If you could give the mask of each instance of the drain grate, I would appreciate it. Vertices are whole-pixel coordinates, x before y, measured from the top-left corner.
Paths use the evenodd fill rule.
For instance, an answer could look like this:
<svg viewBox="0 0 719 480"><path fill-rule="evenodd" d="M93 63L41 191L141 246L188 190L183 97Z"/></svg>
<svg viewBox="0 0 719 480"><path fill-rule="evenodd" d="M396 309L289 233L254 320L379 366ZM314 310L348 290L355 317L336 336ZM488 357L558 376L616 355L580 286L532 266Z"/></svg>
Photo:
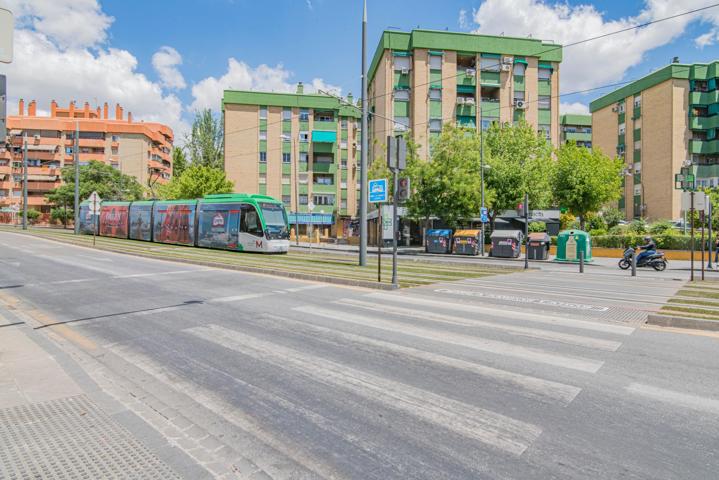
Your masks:
<svg viewBox="0 0 719 480"><path fill-rule="evenodd" d="M102 411L84 395L0 410L0 480L39 479L166 479L179 478L172 470L139 442L126 430Z"/></svg>

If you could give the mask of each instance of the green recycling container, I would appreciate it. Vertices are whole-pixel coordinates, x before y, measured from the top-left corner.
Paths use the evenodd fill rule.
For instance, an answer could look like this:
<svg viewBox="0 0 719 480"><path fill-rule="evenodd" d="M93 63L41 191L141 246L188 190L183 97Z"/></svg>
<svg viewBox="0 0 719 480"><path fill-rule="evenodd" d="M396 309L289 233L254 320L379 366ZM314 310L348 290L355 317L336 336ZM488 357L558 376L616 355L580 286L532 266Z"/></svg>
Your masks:
<svg viewBox="0 0 719 480"><path fill-rule="evenodd" d="M579 262L580 256L580 252L583 252L585 262L592 262L591 243L590 235L586 232L581 230L566 230L560 232L557 238L557 251L555 260L561 262Z"/></svg>

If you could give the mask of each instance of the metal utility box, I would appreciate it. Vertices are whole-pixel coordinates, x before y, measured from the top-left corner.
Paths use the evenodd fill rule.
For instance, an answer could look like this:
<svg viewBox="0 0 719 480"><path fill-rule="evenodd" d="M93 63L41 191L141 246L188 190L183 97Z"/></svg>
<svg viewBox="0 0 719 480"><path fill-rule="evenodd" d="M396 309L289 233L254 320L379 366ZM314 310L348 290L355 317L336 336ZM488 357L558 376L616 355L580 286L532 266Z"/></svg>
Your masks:
<svg viewBox="0 0 719 480"><path fill-rule="evenodd" d="M467 230L459 230L454 233L453 246L453 253L460 255L478 255L480 250L481 234L481 230L473 229L469 229Z"/></svg>
<svg viewBox="0 0 719 480"><path fill-rule="evenodd" d="M452 235L452 231L448 229L431 229L426 231L425 250L428 253L440 253L442 254L451 253Z"/></svg>
<svg viewBox="0 0 719 480"><path fill-rule="evenodd" d="M556 260L562 262L579 262L580 252L583 252L585 262L592 261L591 244L590 236L587 232L579 230L566 230L559 233L557 240L557 251Z"/></svg>
<svg viewBox="0 0 719 480"><path fill-rule="evenodd" d="M530 233L528 238L527 247L526 245L528 258L532 260L548 260L549 252L551 241L550 236L545 232L539 232L537 233Z"/></svg>
<svg viewBox="0 0 719 480"><path fill-rule="evenodd" d="M490 235L491 243L491 251L490 253L492 257L509 258L518 258L521 251L521 241L524 234L519 230L496 230Z"/></svg>

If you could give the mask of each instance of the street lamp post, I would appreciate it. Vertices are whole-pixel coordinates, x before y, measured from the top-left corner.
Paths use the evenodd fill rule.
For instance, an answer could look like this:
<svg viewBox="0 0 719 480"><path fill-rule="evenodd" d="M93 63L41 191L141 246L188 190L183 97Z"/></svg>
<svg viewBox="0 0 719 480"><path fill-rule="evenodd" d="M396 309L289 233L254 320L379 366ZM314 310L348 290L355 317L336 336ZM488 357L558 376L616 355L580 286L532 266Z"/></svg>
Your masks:
<svg viewBox="0 0 719 480"><path fill-rule="evenodd" d="M367 262L367 236L368 232L367 217L367 173L368 137L368 97L367 80L366 47L367 11L366 0L364 0L363 7L362 34L362 77L362 86L361 151L361 160L360 165L361 169L360 216L360 229L359 266L366 266Z"/></svg>
<svg viewBox="0 0 719 480"><path fill-rule="evenodd" d="M485 193L484 170L484 160L483 129L483 120L482 115L481 96L480 98L479 104L480 136L480 169L481 191L481 205L482 211L484 211L485 205ZM485 222L481 221L481 256L485 256Z"/></svg>
<svg viewBox="0 0 719 480"><path fill-rule="evenodd" d="M23 198L22 226L23 231L27 229L28 213L28 169L27 152L28 148L27 139L27 132L24 132L23 137L23 155L22 159L23 177L23 186L22 190Z"/></svg>

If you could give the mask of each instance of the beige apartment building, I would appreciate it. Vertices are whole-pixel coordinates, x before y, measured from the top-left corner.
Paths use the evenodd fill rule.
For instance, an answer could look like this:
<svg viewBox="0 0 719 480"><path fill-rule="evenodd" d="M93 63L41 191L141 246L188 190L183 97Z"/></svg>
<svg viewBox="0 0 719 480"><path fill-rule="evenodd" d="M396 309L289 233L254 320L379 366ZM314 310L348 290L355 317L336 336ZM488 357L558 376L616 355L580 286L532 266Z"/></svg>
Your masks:
<svg viewBox="0 0 719 480"><path fill-rule="evenodd" d="M514 122L523 118L540 131L556 146L559 142L559 68L562 57L562 46L528 38L517 38L442 31L414 30L408 33L390 30L383 32L369 69L369 110L376 115L370 117L370 159L384 155L387 135L395 135L410 130L414 140L420 147L420 157L429 158L433 138L438 136L444 123L449 122L471 128L486 128L493 122Z"/></svg>
<svg viewBox="0 0 719 480"><path fill-rule="evenodd" d="M360 134L358 122L361 110L354 105L351 95L344 101L330 95L305 93L300 82L295 93L278 93L225 90L223 99L225 167L228 178L233 181L237 192L266 194L282 200L289 212L291 226L299 224L300 234L308 231L308 225L319 227L327 234L340 237L349 237L352 217L356 217L359 199L359 170Z"/></svg>
<svg viewBox="0 0 719 480"><path fill-rule="evenodd" d="M627 219L638 218L679 220L682 216L681 192L675 189L674 176L685 166L692 166L697 180L697 187L719 187L719 140L716 135L719 124L719 90L717 90L718 61L706 64L671 64L590 103L592 115L592 146L610 155L616 155L625 160L624 193L617 206L625 212Z"/></svg>
<svg viewBox="0 0 719 480"><path fill-rule="evenodd" d="M61 184L60 172L63 167L74 165L75 131L79 127L79 164L84 165L93 160L109 164L124 173L135 177L142 185L152 189L155 185L167 182L172 175L172 160L173 132L169 127L158 123L133 121L131 112L125 115L123 108L118 104L112 117L107 103L92 110L87 102L79 109L72 101L67 108L60 108L54 100L51 104L49 116L38 115L36 101L30 101L26 112L24 100L19 100L18 114L7 117L8 134L7 143L9 148L0 147L0 207L8 207L22 204L22 160L25 139L27 140L28 176L28 206L47 214L51 208L45 195Z"/></svg>

